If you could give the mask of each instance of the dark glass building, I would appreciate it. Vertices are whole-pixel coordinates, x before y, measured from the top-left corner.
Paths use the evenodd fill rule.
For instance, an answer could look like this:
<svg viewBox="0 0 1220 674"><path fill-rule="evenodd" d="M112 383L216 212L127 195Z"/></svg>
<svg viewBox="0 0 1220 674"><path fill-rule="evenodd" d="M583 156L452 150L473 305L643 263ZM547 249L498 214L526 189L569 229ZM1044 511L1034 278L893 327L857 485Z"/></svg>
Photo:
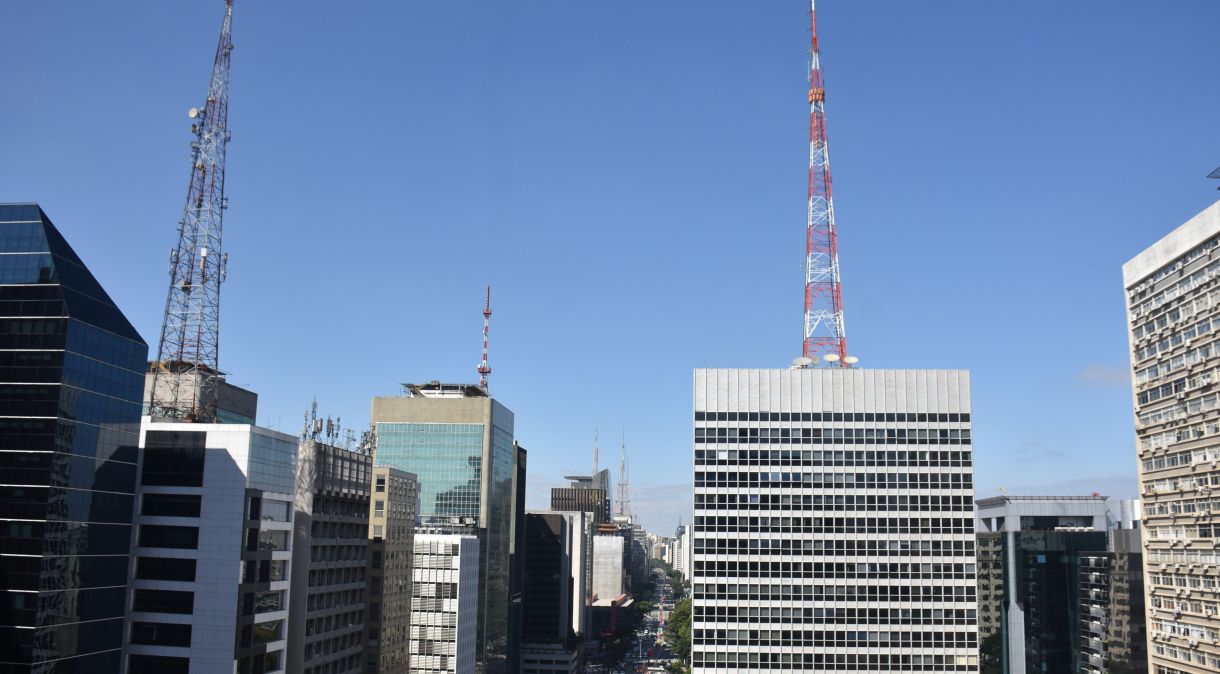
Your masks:
<svg viewBox="0 0 1220 674"><path fill-rule="evenodd" d="M140 414L147 345L39 207L34 204L0 204L0 472L5 476L0 487L0 669L0 674L104 674L120 672Z"/></svg>

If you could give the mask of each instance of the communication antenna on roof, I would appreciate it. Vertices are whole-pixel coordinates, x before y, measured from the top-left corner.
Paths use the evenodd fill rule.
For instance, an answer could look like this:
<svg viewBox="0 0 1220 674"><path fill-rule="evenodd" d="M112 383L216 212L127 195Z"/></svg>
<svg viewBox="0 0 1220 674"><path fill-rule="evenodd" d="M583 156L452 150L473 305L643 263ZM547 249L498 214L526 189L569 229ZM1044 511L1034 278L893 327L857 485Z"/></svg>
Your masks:
<svg viewBox="0 0 1220 674"><path fill-rule="evenodd" d="M590 487L595 489L599 467L599 460L598 431L595 427L595 436L593 446L593 462ZM609 493L605 495L609 498Z"/></svg>
<svg viewBox="0 0 1220 674"><path fill-rule="evenodd" d="M627 456L625 444L625 429L621 446L620 471L616 515L630 517L631 513L629 491L628 471Z"/></svg>
<svg viewBox="0 0 1220 674"><path fill-rule="evenodd" d="M490 286L487 286L485 308L483 312L484 319L483 334L483 346L482 359L477 369L480 376L480 387L484 392L488 392L488 376L492 371L489 365L488 353L489 320L492 313L490 306Z"/></svg>

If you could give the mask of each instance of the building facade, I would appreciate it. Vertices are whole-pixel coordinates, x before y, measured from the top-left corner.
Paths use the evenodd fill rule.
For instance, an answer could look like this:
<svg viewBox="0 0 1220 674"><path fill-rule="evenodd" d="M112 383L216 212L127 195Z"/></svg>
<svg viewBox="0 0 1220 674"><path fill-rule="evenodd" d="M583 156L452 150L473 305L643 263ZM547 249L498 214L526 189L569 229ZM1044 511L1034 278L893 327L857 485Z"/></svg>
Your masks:
<svg viewBox="0 0 1220 674"><path fill-rule="evenodd" d="M696 370L694 376L694 518L692 530L692 672L699 673L814 671L978 671L969 377L965 371L834 369Z"/></svg>
<svg viewBox="0 0 1220 674"><path fill-rule="evenodd" d="M458 534L470 534L479 537L479 662L485 674L503 674L508 666L511 605L510 559L517 498L514 486L518 456L513 437L514 418L512 412L474 385L433 383L406 386L408 395L373 399L372 416L377 442L376 464L410 472L417 475L420 499L418 516L421 526Z"/></svg>
<svg viewBox="0 0 1220 674"><path fill-rule="evenodd" d="M1146 604L1148 608L1148 646L1151 674L1197 674L1220 671L1220 604L1213 575L1220 564L1220 501L1211 493L1220 488L1220 422L1215 418L1220 400L1215 384L1220 381L1220 344L1216 343L1220 318L1220 204L1216 202L1123 265L1131 359L1135 419L1145 531ZM1185 603L1185 609L1166 610L1156 604L1169 598Z"/></svg>
<svg viewBox="0 0 1220 674"><path fill-rule="evenodd" d="M603 601L614 600L625 594L624 578L625 574L624 561L627 552L626 539L618 533L598 533L593 538L592 588L594 601Z"/></svg>
<svg viewBox="0 0 1220 674"><path fill-rule="evenodd" d="M436 532L420 528L414 533L410 625L410 641L409 670L410 674L475 674L477 659L477 627L479 600L479 540L476 536Z"/></svg>
<svg viewBox="0 0 1220 674"><path fill-rule="evenodd" d="M296 478L293 548L293 573L291 579L291 609L288 627L288 671L306 674L361 674L365 668L366 624L369 608L366 598L370 525L371 455L304 438L299 444Z"/></svg>
<svg viewBox="0 0 1220 674"><path fill-rule="evenodd" d="M142 429L142 446L128 620L128 674L186 674L203 670L258 674L286 671L298 438L251 425L156 422L145 416Z"/></svg>
<svg viewBox="0 0 1220 674"><path fill-rule="evenodd" d="M418 503L418 487L414 474L383 466L372 467L373 489L369 515L369 562L368 593L369 609L367 623L366 674L393 674L407 671L409 664L410 642L410 621L412 560Z"/></svg>
<svg viewBox="0 0 1220 674"><path fill-rule="evenodd" d="M1148 671L1141 530L1132 528L1110 528L1108 550L1082 553L1080 563L1080 588L1081 616L1079 672L1083 674L1142 674Z"/></svg>
<svg viewBox="0 0 1220 674"><path fill-rule="evenodd" d="M580 561L573 559L574 537L581 533L572 530L570 518L562 512L527 513L526 519L522 643L524 658L521 669L522 674L545 674L553 672L575 673L580 646L573 624L574 599L578 590L573 581L583 575L578 567L574 576L573 565Z"/></svg>
<svg viewBox="0 0 1220 674"><path fill-rule="evenodd" d="M138 457L140 393L147 346L39 206L32 204L0 205L0 470L5 476L0 497L0 672L88 671L105 674L121 672L126 591Z"/></svg>
<svg viewBox="0 0 1220 674"><path fill-rule="evenodd" d="M1105 497L1003 496L978 500L978 515L983 526L978 536L978 568L980 591L980 611L985 617L981 655L988 664L998 663L1003 674L1075 674L1082 659L1082 634L1089 626L1088 620L1083 620L1081 576L1090 554L1104 554L1107 547L1108 511Z"/></svg>

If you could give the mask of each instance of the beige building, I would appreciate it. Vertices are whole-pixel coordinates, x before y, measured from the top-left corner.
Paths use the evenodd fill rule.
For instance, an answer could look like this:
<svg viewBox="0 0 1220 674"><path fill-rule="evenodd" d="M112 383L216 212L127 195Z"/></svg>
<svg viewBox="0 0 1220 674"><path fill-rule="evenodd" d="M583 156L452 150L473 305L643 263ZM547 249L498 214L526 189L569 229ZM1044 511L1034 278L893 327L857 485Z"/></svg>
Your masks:
<svg viewBox="0 0 1220 674"><path fill-rule="evenodd" d="M418 504L418 489L415 474L384 466L374 466L372 470L372 492L369 502L369 571L367 585L368 605L366 661L366 674L390 674L407 672L409 664L412 555Z"/></svg>
<svg viewBox="0 0 1220 674"><path fill-rule="evenodd" d="M1151 674L1198 674L1220 672L1220 565L1220 415L1220 251L1220 205L1218 201L1126 263L1123 268L1129 328L1141 489L1144 511L1148 650Z"/></svg>

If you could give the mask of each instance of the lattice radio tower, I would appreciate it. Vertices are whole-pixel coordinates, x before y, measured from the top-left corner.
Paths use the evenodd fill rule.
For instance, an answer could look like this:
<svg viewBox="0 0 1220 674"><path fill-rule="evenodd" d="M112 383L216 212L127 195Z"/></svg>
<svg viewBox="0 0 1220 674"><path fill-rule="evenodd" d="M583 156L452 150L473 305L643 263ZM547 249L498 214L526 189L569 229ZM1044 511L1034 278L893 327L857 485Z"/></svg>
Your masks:
<svg viewBox="0 0 1220 674"><path fill-rule="evenodd" d="M170 282L150 397L150 415L190 421L211 422L217 418L217 408L220 287L226 275L227 256L222 252L221 241L223 212L228 207L224 191L226 145L230 139L227 123L230 72L232 0L225 0L225 11L207 95L202 106L188 111L192 122L192 163L183 217L179 222L177 246L170 252Z"/></svg>
<svg viewBox="0 0 1220 674"><path fill-rule="evenodd" d="M483 346L482 359L477 369L480 379L480 387L484 392L488 392L488 376L492 371L489 365L488 353L489 339L489 320L492 313L490 306L490 286L487 286L485 308L483 312L484 319L483 334Z"/></svg>
<svg viewBox="0 0 1220 674"><path fill-rule="evenodd" d="M625 432L621 446L620 473L617 488L617 494L616 515L627 517L631 517L632 513L630 501L630 492L628 476L628 469L627 454L625 444Z"/></svg>
<svg viewBox="0 0 1220 674"><path fill-rule="evenodd" d="M804 310L804 334L801 365L806 366L818 364L846 367L856 360L847 356L839 266L837 252L837 237L832 196L831 175L824 107L825 93L816 26L815 0L810 0L811 36L809 101L810 105L810 136Z"/></svg>

